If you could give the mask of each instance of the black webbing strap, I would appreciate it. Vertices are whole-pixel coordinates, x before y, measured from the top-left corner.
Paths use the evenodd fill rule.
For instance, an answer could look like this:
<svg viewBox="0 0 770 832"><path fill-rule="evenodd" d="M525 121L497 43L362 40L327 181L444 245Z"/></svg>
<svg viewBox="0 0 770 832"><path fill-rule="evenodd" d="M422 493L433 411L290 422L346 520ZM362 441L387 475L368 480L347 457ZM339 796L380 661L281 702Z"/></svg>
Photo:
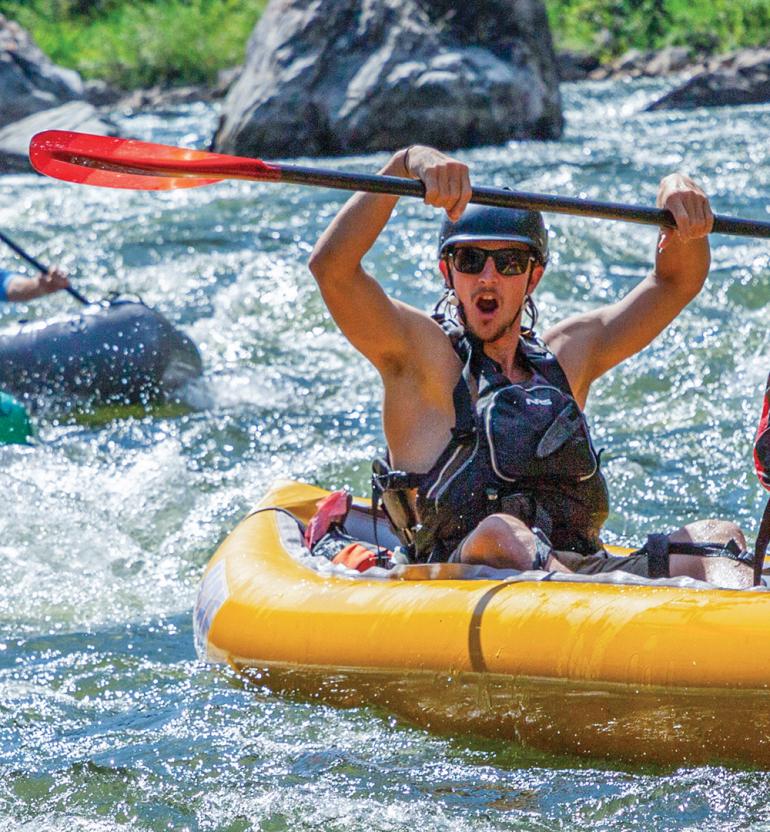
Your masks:
<svg viewBox="0 0 770 832"><path fill-rule="evenodd" d="M650 578L670 577L670 554L694 555L701 557L725 557L740 563L753 565L756 585L758 585L764 553L770 539L770 510L766 509L757 543L757 549L753 555L743 549L732 539L726 543L685 541L671 541L667 534L650 534L644 546L638 553L648 555L648 573ZM762 555L756 554L761 545Z"/></svg>
<svg viewBox="0 0 770 832"><path fill-rule="evenodd" d="M670 542L667 534L649 534L644 547L648 557L648 574L650 578L670 578L669 561Z"/></svg>
<svg viewBox="0 0 770 832"><path fill-rule="evenodd" d="M761 583L762 569L764 564L764 560L770 538L770 500L769 499L764 510L755 544L754 555L754 570L753 574L754 582L754 586L759 586Z"/></svg>
<svg viewBox="0 0 770 832"><path fill-rule="evenodd" d="M397 491L410 490L419 487L424 475L415 473L389 469L385 468L386 463L380 460L375 460L373 464L372 484L374 492L379 492L380 496L385 491ZM374 465L380 463L379 469L374 469Z"/></svg>
<svg viewBox="0 0 770 832"><path fill-rule="evenodd" d="M291 518L297 525L301 535L304 535L306 526L299 519L299 518L290 511L282 507L272 506L268 506L266 507L258 508L253 510L247 515L247 519L254 515L265 512L271 511L281 513Z"/></svg>
<svg viewBox="0 0 770 832"><path fill-rule="evenodd" d="M461 375L453 391L453 403L455 414L455 425L452 430L452 435L455 440L461 443L469 441L474 434L475 428L475 406L478 396L477 373L474 366L474 351L468 339L464 339L454 347L461 358L465 357L465 361Z"/></svg>

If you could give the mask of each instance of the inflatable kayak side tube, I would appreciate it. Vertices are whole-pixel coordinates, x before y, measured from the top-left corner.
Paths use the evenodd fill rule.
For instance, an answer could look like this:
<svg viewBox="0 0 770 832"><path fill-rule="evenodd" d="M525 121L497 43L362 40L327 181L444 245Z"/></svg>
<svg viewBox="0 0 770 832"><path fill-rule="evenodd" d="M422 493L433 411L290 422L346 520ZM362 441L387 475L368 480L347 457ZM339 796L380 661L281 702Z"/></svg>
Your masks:
<svg viewBox="0 0 770 832"><path fill-rule="evenodd" d="M163 398L202 373L202 360L197 348L190 338L177 330L164 316L139 301L116 298L106 304L87 307L80 315L52 321L22 323L0 333L0 385L19 397L77 397L101 403L145 403Z"/></svg>

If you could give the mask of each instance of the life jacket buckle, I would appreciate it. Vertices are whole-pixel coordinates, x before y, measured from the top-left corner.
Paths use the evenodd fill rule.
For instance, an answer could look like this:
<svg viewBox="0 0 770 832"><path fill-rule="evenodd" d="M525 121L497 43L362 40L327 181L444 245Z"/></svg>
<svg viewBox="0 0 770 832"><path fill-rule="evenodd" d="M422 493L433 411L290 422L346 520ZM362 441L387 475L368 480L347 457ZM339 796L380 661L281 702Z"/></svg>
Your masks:
<svg viewBox="0 0 770 832"><path fill-rule="evenodd" d="M372 502L375 515L378 505L382 506L383 511L393 530L407 548L413 548L415 533L418 521L408 495L408 491L417 486L414 475L401 471L391 469L389 465L384 459L378 458L372 462Z"/></svg>

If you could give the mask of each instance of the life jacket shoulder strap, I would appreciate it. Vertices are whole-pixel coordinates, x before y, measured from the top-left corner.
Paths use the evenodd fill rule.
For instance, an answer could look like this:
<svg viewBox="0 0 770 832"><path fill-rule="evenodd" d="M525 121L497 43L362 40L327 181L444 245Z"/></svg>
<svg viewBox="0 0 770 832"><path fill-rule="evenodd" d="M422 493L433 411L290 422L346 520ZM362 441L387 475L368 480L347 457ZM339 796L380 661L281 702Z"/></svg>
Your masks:
<svg viewBox="0 0 770 832"><path fill-rule="evenodd" d="M459 441L466 441L473 435L475 428L475 405L478 398L480 375L498 385L507 381L500 372L496 364L483 353L483 347L468 336L455 324L450 336L454 350L464 363L462 374L453 392L453 399L456 421L452 436ZM557 358L537 336L532 330L522 330L519 347L525 361L531 368L564 394L574 398L569 382Z"/></svg>
<svg viewBox="0 0 770 832"><path fill-rule="evenodd" d="M531 330L522 330L520 342L520 348L530 366L546 379L549 383L567 395L574 398L568 379L556 357L539 337Z"/></svg>

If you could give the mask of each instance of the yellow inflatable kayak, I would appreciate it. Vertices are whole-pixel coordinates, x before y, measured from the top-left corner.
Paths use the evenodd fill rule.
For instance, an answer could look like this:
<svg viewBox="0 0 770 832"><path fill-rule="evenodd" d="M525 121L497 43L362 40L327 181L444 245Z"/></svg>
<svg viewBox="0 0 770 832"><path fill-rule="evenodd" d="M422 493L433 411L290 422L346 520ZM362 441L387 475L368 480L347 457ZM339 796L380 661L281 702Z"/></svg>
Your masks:
<svg viewBox="0 0 770 832"><path fill-rule="evenodd" d="M226 662L276 691L320 699L342 706L378 705L430 730L504 738L549 751L669 764L716 762L770 767L770 593L766 590L723 590L689 579L651 581L620 573L598 576L550 576L543 572L516 573L458 564L404 565L359 573L310 554L304 546L300 524L308 523L325 491L303 483L277 483L255 509L225 540L205 570L194 613L198 654L209 662ZM356 537L372 539L373 524L368 501L356 500L345 527ZM381 545L394 543L383 520L377 531Z"/></svg>

